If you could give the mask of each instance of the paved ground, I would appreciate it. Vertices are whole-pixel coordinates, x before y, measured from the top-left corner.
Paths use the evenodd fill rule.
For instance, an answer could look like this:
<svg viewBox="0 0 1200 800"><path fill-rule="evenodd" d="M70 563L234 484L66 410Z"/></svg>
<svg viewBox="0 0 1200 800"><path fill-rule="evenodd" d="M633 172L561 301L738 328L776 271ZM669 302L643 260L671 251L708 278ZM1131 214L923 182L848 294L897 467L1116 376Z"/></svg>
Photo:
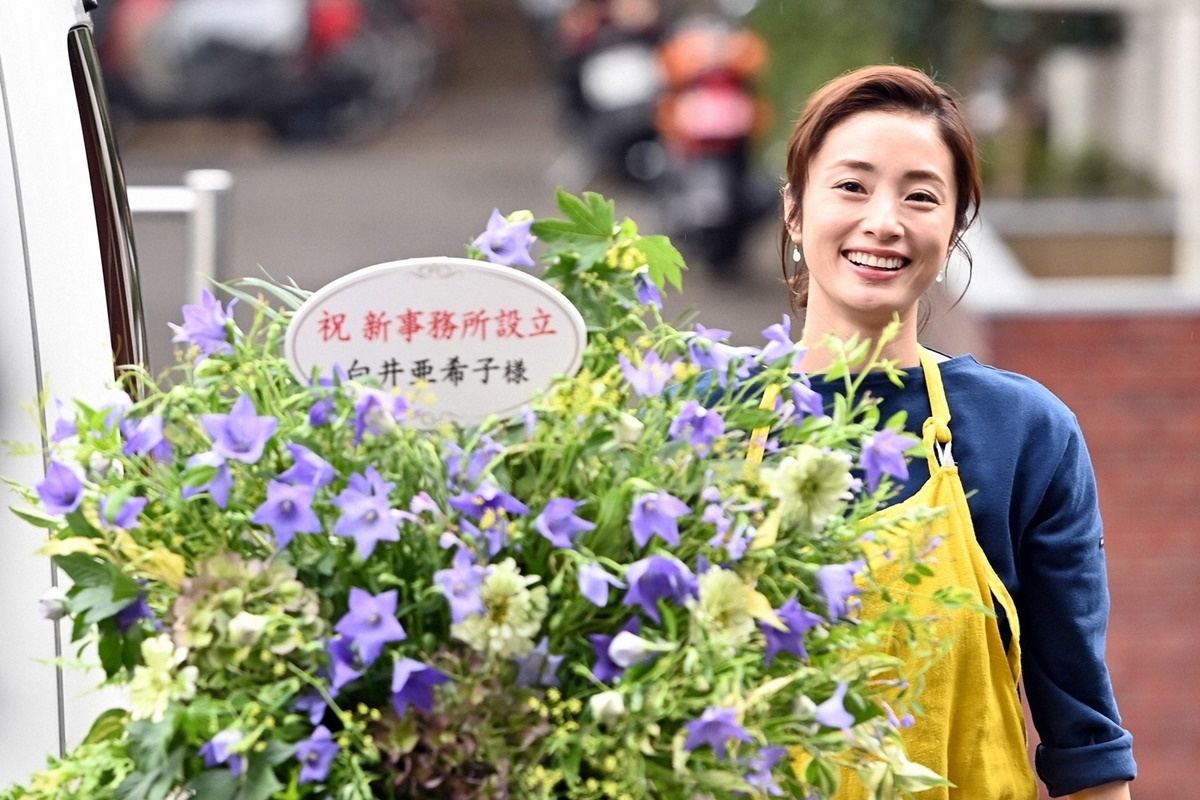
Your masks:
<svg viewBox="0 0 1200 800"><path fill-rule="evenodd" d="M560 184L573 191L591 188L616 198L618 212L636 218L644 231L657 230L657 217L650 199L599 177L591 182L570 167L572 150L558 126L554 97L533 38L503 0L468 0L467 38L447 86L414 115L371 145L292 148L277 145L256 124L204 122L170 123L132 129L123 143L124 164L130 184L178 183L187 169L216 167L231 170L235 180L227 278L257 273L259 265L276 277L292 276L303 286L315 288L348 271L382 261L426 255L462 255L464 243L481 230L491 209L531 208L538 214L552 213L554 188ZM695 307L705 325L730 328L740 343L754 343L765 326L777 321L787 306L779 275L775 224L767 221L756 230L744 254L742 276L736 283L713 282L698 268L688 274L684 296L667 302L672 313ZM134 223L142 270L153 366L160 367L171 357L167 322L178 320L185 287L184 230L181 223L140 218Z"/></svg>

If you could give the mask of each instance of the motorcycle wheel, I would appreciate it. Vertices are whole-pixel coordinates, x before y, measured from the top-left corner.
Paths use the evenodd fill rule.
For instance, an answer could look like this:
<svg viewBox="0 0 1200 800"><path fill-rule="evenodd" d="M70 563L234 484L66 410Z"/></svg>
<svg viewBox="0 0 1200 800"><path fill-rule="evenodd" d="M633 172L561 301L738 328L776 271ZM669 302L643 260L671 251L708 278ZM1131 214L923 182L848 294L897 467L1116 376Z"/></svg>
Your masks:
<svg viewBox="0 0 1200 800"><path fill-rule="evenodd" d="M321 92L306 103L267 118L268 125L280 140L297 143L334 140L367 141L384 133L402 116L414 108L431 91L436 75L438 53L419 26L406 20L392 19L383 24L375 19L352 41L318 71L331 79L324 81L319 73L315 81L331 83L342 90Z"/></svg>

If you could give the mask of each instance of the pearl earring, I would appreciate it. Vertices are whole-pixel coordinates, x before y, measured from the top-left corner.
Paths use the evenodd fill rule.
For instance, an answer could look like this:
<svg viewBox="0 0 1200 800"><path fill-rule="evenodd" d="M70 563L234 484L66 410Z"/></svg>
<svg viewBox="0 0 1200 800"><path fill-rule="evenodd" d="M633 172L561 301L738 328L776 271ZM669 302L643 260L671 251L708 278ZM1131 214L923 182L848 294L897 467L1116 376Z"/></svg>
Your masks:
<svg viewBox="0 0 1200 800"><path fill-rule="evenodd" d="M944 279L946 267L945 264L939 271L934 279L938 283L942 283Z"/></svg>
<svg viewBox="0 0 1200 800"><path fill-rule="evenodd" d="M802 254L799 247L793 247L792 260L798 264L802 259Z"/></svg>

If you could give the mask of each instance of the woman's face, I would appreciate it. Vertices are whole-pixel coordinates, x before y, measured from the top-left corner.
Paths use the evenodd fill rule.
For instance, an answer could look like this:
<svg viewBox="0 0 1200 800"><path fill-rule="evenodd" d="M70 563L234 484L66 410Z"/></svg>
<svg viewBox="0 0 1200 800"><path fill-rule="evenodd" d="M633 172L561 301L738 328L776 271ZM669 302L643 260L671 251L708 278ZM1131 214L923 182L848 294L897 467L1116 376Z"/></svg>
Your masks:
<svg viewBox="0 0 1200 800"><path fill-rule="evenodd" d="M941 138L934 120L907 112L869 111L853 115L833 127L809 163L800 220L790 231L800 244L810 276L807 318L827 331L878 330L898 312L904 320L915 319L916 305L946 262L954 226L956 197L952 154Z"/></svg>

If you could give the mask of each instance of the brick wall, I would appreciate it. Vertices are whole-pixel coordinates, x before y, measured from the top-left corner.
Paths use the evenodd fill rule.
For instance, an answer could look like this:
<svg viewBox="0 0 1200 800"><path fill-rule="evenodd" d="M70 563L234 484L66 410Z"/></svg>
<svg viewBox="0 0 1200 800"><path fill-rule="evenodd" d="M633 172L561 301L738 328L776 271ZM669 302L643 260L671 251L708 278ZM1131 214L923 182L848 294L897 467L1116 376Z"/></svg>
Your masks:
<svg viewBox="0 0 1200 800"><path fill-rule="evenodd" d="M1036 378L1064 400L1078 415L1097 471L1113 602L1109 644L1109 664L1125 724L1133 732L1140 775L1132 792L1137 800L1169 800L1200 796L1195 772L1200 755L1200 314L1144 316L1022 316L993 318L983 323L991 363Z"/></svg>

